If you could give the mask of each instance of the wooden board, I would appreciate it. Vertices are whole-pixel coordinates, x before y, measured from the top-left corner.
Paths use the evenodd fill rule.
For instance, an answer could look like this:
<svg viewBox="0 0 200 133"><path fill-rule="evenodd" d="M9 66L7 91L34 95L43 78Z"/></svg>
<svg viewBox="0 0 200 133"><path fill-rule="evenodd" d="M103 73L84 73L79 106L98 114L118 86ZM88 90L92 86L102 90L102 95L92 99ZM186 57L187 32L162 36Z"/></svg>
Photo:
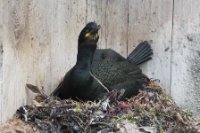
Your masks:
<svg viewBox="0 0 200 133"><path fill-rule="evenodd" d="M52 1L52 7L54 15L49 15L49 18L50 16L52 20L50 20L51 24L51 27L52 31L50 32L52 41L50 44L51 44L51 61L50 59L51 65L51 79L50 79L48 84L52 86L48 87L51 88L49 92L50 92L56 87L58 83L69 69L75 64L77 52L78 35L86 23L86 1L84 0L71 0L69 1Z"/></svg>
<svg viewBox="0 0 200 133"><path fill-rule="evenodd" d="M86 7L87 5L87 10L86 21L89 22L95 21L96 22L101 25L101 28L99 34L98 48L104 48L108 47L106 46L107 42L106 44L107 38L107 30L105 26L106 25L106 21L107 15L106 17L107 7L107 0L86 0L87 4Z"/></svg>
<svg viewBox="0 0 200 133"><path fill-rule="evenodd" d="M86 12L86 0L76 1L77 0L69 1L48 1L44 0L26 1L13 1L5 0L3 3L4 20L3 24L5 27L3 32L4 34L3 42L4 46L3 73L3 87L1 90L1 108L0 112L5 114L1 116L1 123L13 115L17 108L24 104L31 101L32 97L33 97L31 92L25 90L25 83L30 83L38 86L39 87L44 87L47 94L48 94L54 89L65 74L65 72L73 66L76 60L77 46L77 39L80 31L85 24Z"/></svg>
<svg viewBox="0 0 200 133"><path fill-rule="evenodd" d="M178 104L188 109L192 110L195 114L199 116L200 114L200 103L199 105L200 97L200 7L200 1L192 0L188 0L184 1L180 0L175 0L174 7L174 13L173 38L172 69L172 77L171 82L172 80L172 95L175 99Z"/></svg>
<svg viewBox="0 0 200 133"><path fill-rule="evenodd" d="M106 22L104 26L106 30L106 42L107 48L111 48L122 54L125 58L127 55L127 44L128 32L127 28L128 20L128 0L109 0L107 1L106 16Z"/></svg>
<svg viewBox="0 0 200 133"><path fill-rule="evenodd" d="M136 46L138 44L142 41L146 40L150 41L153 49L154 54L153 56L153 60L150 61L142 66L141 66L145 74L146 74L150 77L161 80L161 85L166 89L169 94L171 86L170 82L171 72L170 73L171 67L170 69L171 61L171 44L172 22L172 15L173 1L165 0L147 0L149 1L133 0L135 1L130 1L129 5L129 9L128 38L128 52L130 53Z"/></svg>
<svg viewBox="0 0 200 133"><path fill-rule="evenodd" d="M23 68L26 68L26 64L21 64L21 62L19 58L20 54L19 52L23 52L24 51L20 51L20 44L24 38L24 37L26 33L22 30L26 28L25 25L26 17L27 17L23 11L23 10L27 11L27 2L18 2L5 0L1 3L3 7L3 39L3 47L4 51L3 56L3 85L1 93L0 102L1 100L1 108L0 112L4 115L1 115L1 119L0 121L2 122L6 120L13 115L14 111L15 110L21 105L25 103L26 97L24 83L25 78ZM28 44L24 43L25 45L23 46L28 46L26 45Z"/></svg>
<svg viewBox="0 0 200 133"><path fill-rule="evenodd" d="M1 124L1 117L3 114L2 110L3 106L3 98L1 98L2 97L3 97L2 93L3 89L3 67L2 69L3 62L3 19L0 19L0 121ZM3 18L3 5L4 4L0 4L0 18ZM2 3L2 0L0 2L1 3Z"/></svg>

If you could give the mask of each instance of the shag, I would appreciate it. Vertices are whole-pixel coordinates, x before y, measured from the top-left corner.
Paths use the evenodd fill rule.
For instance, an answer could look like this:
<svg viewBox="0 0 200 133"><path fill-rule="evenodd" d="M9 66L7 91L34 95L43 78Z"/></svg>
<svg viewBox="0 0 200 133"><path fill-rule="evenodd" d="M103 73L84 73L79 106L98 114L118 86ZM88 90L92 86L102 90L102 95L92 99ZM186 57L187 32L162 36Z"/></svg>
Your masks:
<svg viewBox="0 0 200 133"><path fill-rule="evenodd" d="M97 49L97 43L99 38L98 31L100 29L100 25L98 25L94 22L90 22L84 27L79 36L78 43L78 48L77 61L75 65L71 70L67 72L62 82L58 86L52 93L52 95L56 96L62 99L72 98L73 99L90 100L92 101L101 99L110 91L116 89L120 90L124 90L123 94L120 99L121 100L125 99L138 94L139 90L143 88L143 84L146 80L146 76L142 72L138 65L143 63L151 59L151 55L153 54L151 47L147 41L141 42L130 54L127 59L122 56L113 50L111 49Z"/></svg>

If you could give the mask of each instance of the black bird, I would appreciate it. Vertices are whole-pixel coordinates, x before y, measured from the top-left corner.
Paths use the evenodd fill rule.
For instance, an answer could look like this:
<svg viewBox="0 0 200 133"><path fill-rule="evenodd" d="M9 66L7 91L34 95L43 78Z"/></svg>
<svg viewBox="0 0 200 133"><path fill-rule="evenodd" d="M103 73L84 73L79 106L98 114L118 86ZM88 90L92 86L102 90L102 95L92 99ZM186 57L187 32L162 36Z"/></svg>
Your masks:
<svg viewBox="0 0 200 133"><path fill-rule="evenodd" d="M93 22L89 22L84 28L81 32L79 36L78 43L78 50L77 61L75 65L65 76L63 80L59 85L52 93L52 95L59 97L62 99L71 98L76 99L76 98L84 100L97 100L102 98L110 91L114 89L121 89L125 90L121 99L127 98L138 94L138 91L144 86L142 86L145 81L145 76L137 65L141 64L145 62L150 59L151 59L150 55L152 55L152 50L150 46L146 41L139 44L133 52L129 55L127 59L126 59L116 52L110 49L96 50L97 44L99 38L98 33L100 26Z"/></svg>

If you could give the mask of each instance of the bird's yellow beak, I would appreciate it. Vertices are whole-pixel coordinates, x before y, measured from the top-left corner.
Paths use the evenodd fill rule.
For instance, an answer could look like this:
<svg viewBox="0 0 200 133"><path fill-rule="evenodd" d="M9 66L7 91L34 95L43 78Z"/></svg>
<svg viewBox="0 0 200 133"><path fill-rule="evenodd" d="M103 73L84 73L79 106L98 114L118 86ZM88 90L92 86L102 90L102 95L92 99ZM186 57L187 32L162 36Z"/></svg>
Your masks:
<svg viewBox="0 0 200 133"><path fill-rule="evenodd" d="M86 33L85 36L86 38L91 37L91 33Z"/></svg>
<svg viewBox="0 0 200 133"><path fill-rule="evenodd" d="M85 34L85 38L97 39L98 37L98 33L94 34L92 34L89 32Z"/></svg>

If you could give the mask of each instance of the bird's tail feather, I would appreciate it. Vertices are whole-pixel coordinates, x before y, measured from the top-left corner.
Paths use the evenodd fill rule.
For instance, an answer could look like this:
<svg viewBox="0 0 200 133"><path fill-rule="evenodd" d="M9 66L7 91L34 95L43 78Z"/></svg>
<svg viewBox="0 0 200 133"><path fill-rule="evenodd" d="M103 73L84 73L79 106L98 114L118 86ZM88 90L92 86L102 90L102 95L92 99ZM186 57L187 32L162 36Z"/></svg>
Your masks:
<svg viewBox="0 0 200 133"><path fill-rule="evenodd" d="M142 42L131 52L127 58L128 61L137 65L139 65L153 58L151 56L153 53L153 51L150 45L147 41L143 41L145 42Z"/></svg>

